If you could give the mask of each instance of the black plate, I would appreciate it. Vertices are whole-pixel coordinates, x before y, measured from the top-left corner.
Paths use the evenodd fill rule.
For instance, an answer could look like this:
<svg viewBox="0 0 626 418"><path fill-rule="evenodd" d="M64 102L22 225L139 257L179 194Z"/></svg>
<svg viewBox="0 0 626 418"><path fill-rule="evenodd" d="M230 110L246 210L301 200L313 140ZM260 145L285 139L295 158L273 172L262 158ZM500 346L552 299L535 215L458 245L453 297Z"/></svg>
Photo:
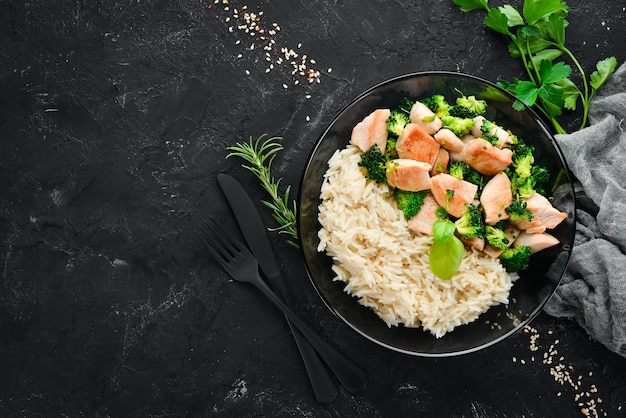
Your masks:
<svg viewBox="0 0 626 418"><path fill-rule="evenodd" d="M551 133L535 112L530 109L517 111L512 108L514 97L494 84L474 76L447 72L410 73L384 82L363 93L341 111L322 134L311 154L300 185L299 198L299 224L300 242L309 276L315 288L327 306L339 317L355 330L376 343L394 350L414 355L429 356L449 356L475 351L500 341L522 328L536 316L554 292L564 273L570 256L575 234L575 202L573 186L565 160ZM529 267L520 274L511 291L509 305L494 306L472 323L458 327L441 338L437 338L420 328L390 327L370 309L359 304L356 299L343 291L344 283L333 281L332 260L324 253L317 252L319 224L318 217L319 195L328 161L336 149L343 149L349 143L352 127L377 108L395 108L403 97L419 100L440 93L452 102L460 92L467 96L473 95L487 100L488 106L486 117L509 129L528 144L535 147L535 160L549 170L554 192L554 206L569 216L552 232L562 244L534 254Z"/></svg>

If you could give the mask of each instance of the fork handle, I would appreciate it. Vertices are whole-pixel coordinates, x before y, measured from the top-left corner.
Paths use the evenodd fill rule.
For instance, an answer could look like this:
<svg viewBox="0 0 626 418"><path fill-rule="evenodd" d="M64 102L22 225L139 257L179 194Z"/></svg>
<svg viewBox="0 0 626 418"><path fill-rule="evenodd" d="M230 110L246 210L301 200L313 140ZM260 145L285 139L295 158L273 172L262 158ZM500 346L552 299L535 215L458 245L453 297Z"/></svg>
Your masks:
<svg viewBox="0 0 626 418"><path fill-rule="evenodd" d="M292 323L289 317L285 316L286 320L302 359L310 381L316 400L323 404L330 404L337 398L337 389L322 360L313 346ZM288 300L288 293L285 285L279 274L266 275L267 281L276 294L284 301Z"/></svg>
<svg viewBox="0 0 626 418"><path fill-rule="evenodd" d="M351 393L356 393L364 390L367 385L367 378L364 372L353 362L325 341L302 320L271 290L263 280L258 280L251 282L260 290L273 302L302 334L316 350L319 355L333 372L337 378L347 391Z"/></svg>

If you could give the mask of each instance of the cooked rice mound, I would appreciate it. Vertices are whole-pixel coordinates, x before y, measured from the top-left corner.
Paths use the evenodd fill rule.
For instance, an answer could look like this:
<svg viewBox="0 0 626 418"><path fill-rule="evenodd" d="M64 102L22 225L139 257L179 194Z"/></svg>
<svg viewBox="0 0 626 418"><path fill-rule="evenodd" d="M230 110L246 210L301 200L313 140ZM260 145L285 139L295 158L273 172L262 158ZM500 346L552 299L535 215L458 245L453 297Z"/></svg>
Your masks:
<svg viewBox="0 0 626 418"><path fill-rule="evenodd" d="M359 303L372 309L389 326L422 327L438 338L460 325L470 323L493 305L508 303L509 291L518 274L507 273L498 260L475 250L466 249L460 268L450 280L441 280L435 277L429 267L428 254L433 238L410 230L402 212L391 195L389 186L366 179L358 164L362 154L356 146L348 145L345 149L336 151L330 160L321 191L322 202L319 208L319 220L321 224L319 251L324 251L334 259L333 270L337 280L345 283L345 292L358 298Z"/></svg>

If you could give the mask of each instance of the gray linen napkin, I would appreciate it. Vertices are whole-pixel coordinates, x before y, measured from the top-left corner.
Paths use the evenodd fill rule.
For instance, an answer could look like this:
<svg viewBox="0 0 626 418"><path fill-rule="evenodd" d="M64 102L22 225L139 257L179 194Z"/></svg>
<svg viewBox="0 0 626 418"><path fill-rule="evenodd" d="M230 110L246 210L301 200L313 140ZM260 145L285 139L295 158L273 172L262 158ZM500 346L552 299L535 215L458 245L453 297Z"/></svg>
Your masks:
<svg viewBox="0 0 626 418"><path fill-rule="evenodd" d="M570 167L577 180L575 186L577 202L577 230L569 266L560 285L544 309L551 316L573 318L592 337L614 352L626 357L626 131L626 63L620 66L594 98L590 106L589 127L571 134L557 135L556 139L561 148Z"/></svg>

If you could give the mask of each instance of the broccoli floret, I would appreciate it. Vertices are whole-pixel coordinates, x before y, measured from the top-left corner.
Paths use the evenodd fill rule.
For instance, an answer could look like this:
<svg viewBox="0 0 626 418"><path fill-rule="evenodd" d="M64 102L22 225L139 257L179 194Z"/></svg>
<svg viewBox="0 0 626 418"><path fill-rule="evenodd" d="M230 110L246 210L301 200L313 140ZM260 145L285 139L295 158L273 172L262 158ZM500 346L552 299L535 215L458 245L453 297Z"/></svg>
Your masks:
<svg viewBox="0 0 626 418"><path fill-rule="evenodd" d="M530 171L530 175L522 184L517 183L516 194L523 198L528 198L532 196L535 192L539 192L541 194L545 194L545 190L543 188L544 184L549 181L549 173L546 168L539 166L533 166Z"/></svg>
<svg viewBox="0 0 626 418"><path fill-rule="evenodd" d="M485 234L485 226L482 213L476 204L468 204L462 216L454 222L457 231L463 240L475 237L479 238L483 238Z"/></svg>
<svg viewBox="0 0 626 418"><path fill-rule="evenodd" d="M398 158L398 154L396 148L397 138L389 137L387 141L386 149L385 150L385 154L386 158L390 161Z"/></svg>
<svg viewBox="0 0 626 418"><path fill-rule="evenodd" d="M455 133L459 138L469 133L475 123L473 119L468 118L464 118L453 116L443 116L441 119L443 127L448 129Z"/></svg>
<svg viewBox="0 0 626 418"><path fill-rule="evenodd" d="M509 220L512 221L520 220L524 219L528 221L532 221L533 215L527 208L527 204L524 200L515 199L505 210L509 216Z"/></svg>
<svg viewBox="0 0 626 418"><path fill-rule="evenodd" d="M449 174L454 177L460 180L463 180L467 171L469 167L467 164L462 161L453 161L449 166Z"/></svg>
<svg viewBox="0 0 626 418"><path fill-rule="evenodd" d="M386 172L386 163L388 159L381 151L377 144L374 144L362 155L358 165L366 169L367 172L365 176L367 178L375 181L378 183L387 183Z"/></svg>
<svg viewBox="0 0 626 418"><path fill-rule="evenodd" d="M473 118L477 116L482 115L486 112L487 105L486 101L478 99L474 96L462 96L456 99L456 105L451 107L449 113L451 116L455 116L463 118Z"/></svg>
<svg viewBox="0 0 626 418"><path fill-rule="evenodd" d="M406 97L401 100L397 110L401 111L407 114L407 115L410 114L412 108L415 102L409 98L407 97Z"/></svg>
<svg viewBox="0 0 626 418"><path fill-rule="evenodd" d="M387 120L387 131L391 134L397 137L400 136L406 125L410 123L409 114L401 110L396 109L391 111L390 115Z"/></svg>
<svg viewBox="0 0 626 418"><path fill-rule="evenodd" d="M544 193L543 187L549 180L549 173L546 168L536 164L533 153L535 148L527 145L520 140L512 147L513 153L511 166L507 168L507 173L511 180L511 188L515 196L522 198L530 198L535 192Z"/></svg>
<svg viewBox="0 0 626 418"><path fill-rule="evenodd" d="M450 106L443 95L436 94L428 98L421 100L421 104L422 103L429 107L430 110L436 114L436 116L440 118L444 116L448 116L449 112Z"/></svg>
<svg viewBox="0 0 626 418"><path fill-rule="evenodd" d="M485 225L485 237L487 241L491 246L495 248L504 250L508 248L509 240L507 235L504 230L492 225Z"/></svg>
<svg viewBox="0 0 626 418"><path fill-rule="evenodd" d="M407 191L399 189L395 189L393 195L397 203L399 208L404 212L405 219L409 219L416 215L419 211L423 205L424 199L428 191L426 190L414 192L412 191Z"/></svg>
<svg viewBox="0 0 626 418"><path fill-rule="evenodd" d="M531 253L530 246L520 246L513 248L509 248L503 251L499 258L502 265L507 272L518 272L525 269L529 264Z"/></svg>
<svg viewBox="0 0 626 418"><path fill-rule="evenodd" d="M497 125L491 121L487 119L484 119L481 125L481 129L480 127L481 132L486 133L490 132L496 128L497 128Z"/></svg>
<svg viewBox="0 0 626 418"><path fill-rule="evenodd" d="M477 171L462 161L455 161L450 164L448 170L450 175L459 179L467 181L478 186L478 194L481 191L485 183L485 177Z"/></svg>
<svg viewBox="0 0 626 418"><path fill-rule="evenodd" d="M520 142L513 150L512 163L515 170L515 174L520 180L524 180L530 176L531 167L533 166L534 162L534 158L533 153L535 148Z"/></svg>

